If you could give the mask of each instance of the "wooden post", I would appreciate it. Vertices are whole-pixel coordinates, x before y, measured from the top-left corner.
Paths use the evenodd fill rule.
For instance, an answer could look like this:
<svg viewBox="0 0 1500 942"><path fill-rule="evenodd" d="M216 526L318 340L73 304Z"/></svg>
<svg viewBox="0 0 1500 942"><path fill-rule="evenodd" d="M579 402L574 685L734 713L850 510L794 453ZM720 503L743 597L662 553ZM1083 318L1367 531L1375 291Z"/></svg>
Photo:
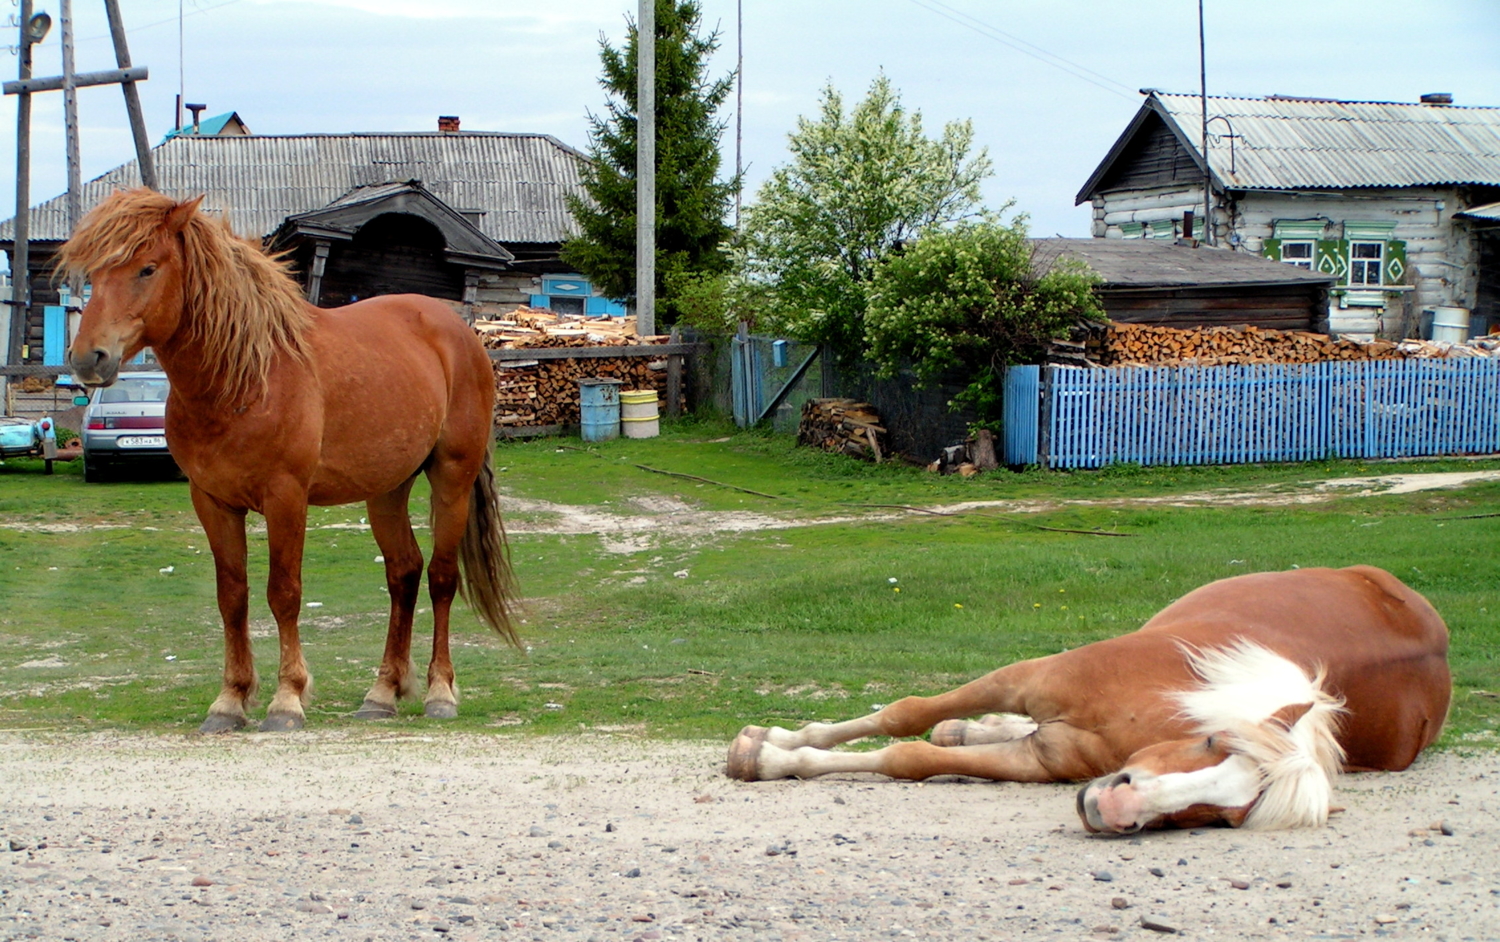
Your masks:
<svg viewBox="0 0 1500 942"><path fill-rule="evenodd" d="M681 354L670 354L667 359L666 396L666 410L669 417L677 417L681 412L681 393L683 358ZM680 331L678 327L674 326L671 331L670 342L674 344L680 342Z"/></svg>
<svg viewBox="0 0 1500 942"><path fill-rule="evenodd" d="M314 241L314 253L307 291L307 301L316 307L320 302L321 284L325 273L331 245L329 241L320 239Z"/></svg>
<svg viewBox="0 0 1500 942"><path fill-rule="evenodd" d="M143 185L153 190L159 189L149 141L147 137L138 91L132 79L121 82ZM125 32L117 0L104 0L118 67L122 70L131 69L131 62Z"/></svg>

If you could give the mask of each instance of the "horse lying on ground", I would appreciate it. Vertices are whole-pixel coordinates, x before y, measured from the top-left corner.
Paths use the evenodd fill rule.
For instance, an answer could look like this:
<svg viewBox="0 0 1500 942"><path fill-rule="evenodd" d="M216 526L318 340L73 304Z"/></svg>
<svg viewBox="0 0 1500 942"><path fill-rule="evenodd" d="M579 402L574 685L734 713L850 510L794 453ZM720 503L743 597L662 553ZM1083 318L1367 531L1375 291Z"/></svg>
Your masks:
<svg viewBox="0 0 1500 942"><path fill-rule="evenodd" d="M257 686L248 627L246 512L265 515L270 555L268 598L280 635L280 671L262 730L300 729L311 682L299 641L302 561L308 506L366 501L372 532L384 558L391 609L385 652L374 683L357 717L393 717L398 699L415 688L410 633L424 560L409 523L408 496L418 473L425 473L431 486L432 557L427 570L435 626L424 713L435 718L457 715L457 688L449 651L449 610L457 589L484 620L515 644L506 608L512 581L493 483L490 450L494 388L491 362L472 330L443 302L412 295L381 296L333 310L307 304L284 264L198 212L199 199L183 202L143 189L114 193L92 210L60 253L60 270L89 279L93 290L69 353L73 374L90 386L110 385L124 363L147 345L152 348L171 382L165 433L174 459L190 479L192 501L213 552L226 647L222 689L200 729L216 733L247 725L245 709Z"/></svg>
<svg viewBox="0 0 1500 942"><path fill-rule="evenodd" d="M864 717L836 724L814 723L795 731L747 726L731 745L726 774L745 781L863 771L913 780L948 774L1021 782L1091 781L1078 794L1078 811L1087 830L1132 833L1147 828L1192 827L1219 822L1255 828L1319 826L1326 822L1333 781L1341 766L1349 771L1405 769L1440 734L1449 706L1448 631L1426 599L1380 568L1356 566L1245 575L1212 583L1175 601L1134 633L1009 666L942 695L905 698ZM827 747L871 735L916 736L930 728L933 740L901 742L867 753L829 752ZM960 719L996 711L976 723Z"/></svg>

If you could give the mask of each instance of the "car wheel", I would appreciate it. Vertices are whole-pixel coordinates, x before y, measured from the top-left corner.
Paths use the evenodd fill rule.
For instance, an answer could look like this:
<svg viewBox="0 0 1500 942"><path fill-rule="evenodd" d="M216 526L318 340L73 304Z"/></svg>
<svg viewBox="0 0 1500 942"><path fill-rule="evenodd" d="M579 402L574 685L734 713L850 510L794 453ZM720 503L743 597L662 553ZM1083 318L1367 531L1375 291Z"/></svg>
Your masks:
<svg viewBox="0 0 1500 942"><path fill-rule="evenodd" d="M96 462L85 460L84 465L84 479L86 483L100 483L105 482L108 478L105 466L102 462Z"/></svg>

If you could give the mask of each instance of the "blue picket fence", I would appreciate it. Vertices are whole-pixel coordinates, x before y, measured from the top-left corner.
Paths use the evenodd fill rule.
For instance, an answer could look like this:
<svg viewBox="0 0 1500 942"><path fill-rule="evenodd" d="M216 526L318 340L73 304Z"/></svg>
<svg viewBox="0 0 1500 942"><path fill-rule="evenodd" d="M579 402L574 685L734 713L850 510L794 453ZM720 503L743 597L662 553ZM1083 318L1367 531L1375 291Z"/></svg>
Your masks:
<svg viewBox="0 0 1500 942"><path fill-rule="evenodd" d="M1477 358L1195 367L1120 367L1101 369L1017 367L1007 377L1005 451L1008 464L1042 463L1052 468L1090 468L1116 462L1148 464L1204 464L1314 460L1332 456L1372 458L1500 452L1500 360Z"/></svg>

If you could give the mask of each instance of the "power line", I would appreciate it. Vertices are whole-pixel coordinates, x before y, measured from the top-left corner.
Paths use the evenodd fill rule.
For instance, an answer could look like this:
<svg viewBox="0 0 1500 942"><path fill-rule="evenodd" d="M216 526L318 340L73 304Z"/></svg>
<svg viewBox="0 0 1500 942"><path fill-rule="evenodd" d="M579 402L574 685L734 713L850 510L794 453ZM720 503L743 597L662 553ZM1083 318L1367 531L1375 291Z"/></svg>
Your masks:
<svg viewBox="0 0 1500 942"><path fill-rule="evenodd" d="M1133 101L1138 97L1128 85L1117 81L991 25L971 15L955 9L940 0L910 0L913 4L1032 58L1118 96Z"/></svg>

